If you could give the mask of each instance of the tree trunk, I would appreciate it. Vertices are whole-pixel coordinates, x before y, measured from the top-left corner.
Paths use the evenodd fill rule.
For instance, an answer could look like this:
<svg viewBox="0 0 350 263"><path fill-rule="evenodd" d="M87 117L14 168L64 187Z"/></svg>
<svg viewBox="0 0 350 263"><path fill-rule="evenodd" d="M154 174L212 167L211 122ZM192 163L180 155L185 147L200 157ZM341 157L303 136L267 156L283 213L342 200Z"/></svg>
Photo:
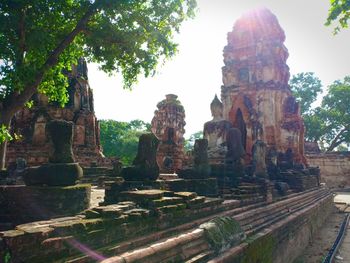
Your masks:
<svg viewBox="0 0 350 263"><path fill-rule="evenodd" d="M61 54L73 41L78 34L83 31L90 19L96 12L101 3L101 0L97 0L92 4L90 5L86 12L77 23L74 29L68 34L65 37L52 52L47 59L42 68L38 70L35 77L33 82L24 87L23 92L14 92L6 97L4 101L0 101L0 126L5 125L8 129L10 126L10 122L15 113L20 110L36 91L41 82L44 77L45 73L51 68L57 64L58 59ZM7 141L3 142L5 143L0 144L0 169L5 169L6 152L7 146Z"/></svg>
<svg viewBox="0 0 350 263"><path fill-rule="evenodd" d="M340 145L341 143L345 142L344 133L346 133L350 126L350 125L347 125L341 130L340 131L331 142L331 143L327 150L326 151L326 152L330 152L336 147Z"/></svg>
<svg viewBox="0 0 350 263"><path fill-rule="evenodd" d="M6 159L7 141L6 141L1 144L0 145L0 170L5 169ZM11 117L9 114L2 112L0 112L0 127L3 125L5 125L9 130L10 126Z"/></svg>

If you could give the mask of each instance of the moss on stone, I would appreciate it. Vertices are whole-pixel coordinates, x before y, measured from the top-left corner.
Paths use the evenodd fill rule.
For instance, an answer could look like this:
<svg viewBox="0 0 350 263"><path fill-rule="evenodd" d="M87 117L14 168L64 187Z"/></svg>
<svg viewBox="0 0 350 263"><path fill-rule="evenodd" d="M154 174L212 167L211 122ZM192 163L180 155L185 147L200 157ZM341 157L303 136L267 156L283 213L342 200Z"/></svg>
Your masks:
<svg viewBox="0 0 350 263"><path fill-rule="evenodd" d="M175 192L174 195L176 197L180 197L184 199L185 200L189 200L193 199L197 197L197 193L195 192Z"/></svg>
<svg viewBox="0 0 350 263"><path fill-rule="evenodd" d="M175 205L183 202L182 198L178 197L162 197L164 198L153 200L151 201L151 205L155 207L160 207L170 205Z"/></svg>
<svg viewBox="0 0 350 263"><path fill-rule="evenodd" d="M293 262L294 263L305 263L305 259L304 258L300 256L301 257L296 258Z"/></svg>
<svg viewBox="0 0 350 263"><path fill-rule="evenodd" d="M30 189L44 191L50 192L51 193L57 191L57 192L61 191L70 190L83 190L87 188L91 188L91 184L75 184L77 185L63 186L27 186L29 190Z"/></svg>
<svg viewBox="0 0 350 263"><path fill-rule="evenodd" d="M232 246L238 245L245 238L245 234L240 225L239 222L230 217L219 217L201 225L200 228L204 229L206 238L211 248L217 253L221 252Z"/></svg>
<svg viewBox="0 0 350 263"><path fill-rule="evenodd" d="M46 186L62 186L75 185L76 181L83 176L83 171L78 163L47 163L49 164L44 164L38 167L31 167L27 169L25 173L23 173L23 180L27 186L39 185Z"/></svg>
<svg viewBox="0 0 350 263"><path fill-rule="evenodd" d="M97 218L95 219L83 219L82 218L81 223L84 224L86 231L91 231L103 228L106 221L108 221L109 220L104 220L101 218Z"/></svg>
<svg viewBox="0 0 350 263"><path fill-rule="evenodd" d="M277 242L275 238L270 234L262 236L253 236L247 239L246 241L248 244L247 250L245 252L241 262L244 263L257 263L261 262L268 263L273 263L273 252L277 245Z"/></svg>

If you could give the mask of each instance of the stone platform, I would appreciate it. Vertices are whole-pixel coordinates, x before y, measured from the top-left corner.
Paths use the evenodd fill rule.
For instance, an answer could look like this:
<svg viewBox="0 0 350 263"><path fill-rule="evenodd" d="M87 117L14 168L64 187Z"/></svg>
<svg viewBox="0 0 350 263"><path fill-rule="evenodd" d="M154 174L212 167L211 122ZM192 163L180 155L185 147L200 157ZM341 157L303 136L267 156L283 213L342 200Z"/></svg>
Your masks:
<svg viewBox="0 0 350 263"><path fill-rule="evenodd" d="M220 218L230 217L238 222L248 237L242 243L231 248L224 241L223 236L231 236L237 234L234 229L226 228L227 233L214 237L215 241L213 244L212 236L208 235L202 226L174 235L170 238L166 238L153 242L134 250L120 251L114 256L103 261L105 263L140 262L209 262L213 263L224 262L249 262L253 263L264 262L292 262L307 244L311 238L313 232L322 225L324 219L333 208L332 196L328 191L319 189L292 195L278 202L268 205L245 210L235 209L215 215Z"/></svg>
<svg viewBox="0 0 350 263"><path fill-rule="evenodd" d="M13 226L23 223L71 215L74 215L88 208L90 202L91 186L87 184L81 184L79 185L67 186L63 187L32 186L17 185L9 186L0 186L0 223L11 222Z"/></svg>
<svg viewBox="0 0 350 263"><path fill-rule="evenodd" d="M191 207L187 205L171 209L162 209L157 213L151 212L158 209L157 200L164 198L167 192L151 193L151 201L155 206L147 208L142 208L134 202L126 201L111 205L97 207L75 217L53 219L48 221L41 221L17 226L14 230L1 232L0 257L10 252L13 262L43 262L61 261L73 263L78 263L101 261L106 262L206 262L210 260L214 262L290 262L289 260L283 261L263 261L267 259L274 258L280 246L285 246L283 242L291 242L290 236L300 235L299 229L303 230L302 241L292 252L296 253L304 243L309 241L311 230L315 232L322 222L323 218L331 209L332 197L326 189L314 189L305 192L292 194L270 204L262 202L240 207L240 202L236 200L222 200L214 198L207 198L197 206ZM230 217L228 224L234 226L238 222L240 227L248 238L240 244L233 247L219 246L220 240L214 242L210 239L201 225L215 218L226 218ZM172 193L175 198L173 204L168 204L168 198L163 199L162 207L178 205L179 197L183 200L179 203L186 204L186 200L195 198L194 193ZM236 227L228 227L229 231L223 235L229 238L236 235L232 232ZM242 257L246 257L246 261L239 261ZM257 252L252 255L252 250Z"/></svg>

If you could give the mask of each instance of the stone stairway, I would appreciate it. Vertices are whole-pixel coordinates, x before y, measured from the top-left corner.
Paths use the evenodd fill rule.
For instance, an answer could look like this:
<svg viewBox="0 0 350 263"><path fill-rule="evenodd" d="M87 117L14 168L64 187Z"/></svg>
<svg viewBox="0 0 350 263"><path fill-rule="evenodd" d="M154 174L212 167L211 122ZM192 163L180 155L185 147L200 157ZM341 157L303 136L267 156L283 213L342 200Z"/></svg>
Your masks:
<svg viewBox="0 0 350 263"><path fill-rule="evenodd" d="M309 206L321 200L326 197L330 194L326 189L321 191L310 191L304 194L293 194L281 201L265 206L261 207L232 216L235 220L239 221L247 236L251 236L257 233L262 230L267 228L280 221L286 218L290 215L308 207ZM210 250L208 251L201 251L196 255L192 258L186 261L184 262L192 262L192 259L197 259L193 262L203 263L208 261L208 257L203 257L203 260L201 260L199 254L215 256L214 251ZM288 233L286 232L283 234L288 235ZM220 260L217 262L221 262Z"/></svg>
<svg viewBox="0 0 350 263"><path fill-rule="evenodd" d="M324 189L317 189L282 197L279 201L269 204L263 202L242 206L238 200L225 200L206 197L204 201L194 193L187 192L151 191L132 191L125 194L128 199L132 199L136 202L124 201L117 204L95 207L81 215L74 217L53 219L49 221L41 221L17 226L15 230L2 233L2 238L9 244L17 244L25 241L25 249L17 251L15 246L10 247L14 259L31 258L32 262L40 262L44 258L57 258L69 263L83 263L94 262L90 254L84 253L80 254L65 245L66 240L77 240L87 247L105 263L116 262L206 262L218 256L217 247L213 247L202 225L217 219L228 218L240 224L240 228L249 236L253 236L274 227L289 218L299 214L303 211L316 204L331 197L328 191ZM28 242L27 235L36 236L32 242ZM136 203L140 205L149 204L148 208L139 207ZM288 236L288 231L281 233ZM45 245L45 250L41 247Z"/></svg>
<svg viewBox="0 0 350 263"><path fill-rule="evenodd" d="M209 259L214 257L218 251L214 251L208 243L204 234L203 229L199 228L177 234L172 237L167 237L155 242L147 244L146 246L122 253L118 253L118 256L107 259L102 263L133 262L137 262L142 259L145 262L167 262L176 260L184 262L208 262ZM330 194L327 189L316 189L305 192L293 194L274 203L268 205L252 207L244 211L242 210L244 207L218 214L215 216L230 216L239 222L247 235L250 236L282 220L307 208L324 199L329 198Z"/></svg>
<svg viewBox="0 0 350 263"><path fill-rule="evenodd" d="M245 182L241 182L237 187L223 186L222 187L220 193L221 196L225 199L231 199L240 200L242 205L245 205L257 202L260 202L264 200L264 190L262 186L258 184L254 183Z"/></svg>
<svg viewBox="0 0 350 263"><path fill-rule="evenodd" d="M314 203L326 196L329 195L329 192L325 190L318 192L310 191L304 194L293 194L284 200L271 204L266 207L258 208L254 211L249 211L232 217L241 223L241 225L248 235L254 234L260 230L269 226L290 214L302 209L313 203Z"/></svg>

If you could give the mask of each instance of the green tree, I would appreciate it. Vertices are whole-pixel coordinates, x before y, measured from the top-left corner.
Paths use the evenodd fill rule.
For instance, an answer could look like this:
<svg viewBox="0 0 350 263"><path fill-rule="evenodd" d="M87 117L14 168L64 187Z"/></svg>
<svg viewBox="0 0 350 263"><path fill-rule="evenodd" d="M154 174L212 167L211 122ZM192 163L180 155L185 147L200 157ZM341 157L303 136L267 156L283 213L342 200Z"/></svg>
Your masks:
<svg viewBox="0 0 350 263"><path fill-rule="evenodd" d="M81 0L1 0L0 5L0 122L1 132L9 127L11 118L29 101L34 93L38 92L48 95L49 99L57 101L63 105L67 100L67 79L63 72L70 70L72 64L76 64L79 57L84 56L88 61L99 63L101 69L108 73L120 71L126 88L130 88L140 74L148 76L153 74L159 61L163 61L176 53L177 47L173 40L174 32L178 32L181 23L187 18L193 16L196 4L196 0L135 0L121 1L97 0L93 1ZM4 167L7 136L0 134L0 169Z"/></svg>
<svg viewBox="0 0 350 263"><path fill-rule="evenodd" d="M327 95L323 98L322 102L322 106L319 115L321 119L325 124L323 139L329 144L327 151L331 151L340 145L344 143L350 143L350 76L346 76L343 81L336 81L328 87L328 91Z"/></svg>
<svg viewBox="0 0 350 263"><path fill-rule="evenodd" d="M324 119L324 111L319 107L317 107L317 108L309 110L308 113L303 115L306 133L305 131L305 139L308 141L316 142L320 142L321 139L327 129L327 126L323 119Z"/></svg>
<svg viewBox="0 0 350 263"><path fill-rule="evenodd" d="M304 121L306 128L306 136L305 134L306 140L318 142L321 146L322 144L325 151L332 151L342 145L350 143L350 76L346 76L343 81L336 81L328 87L328 93L323 97L321 106L311 110L306 114L303 115Z"/></svg>
<svg viewBox="0 0 350 263"><path fill-rule="evenodd" d="M348 146L346 144L342 144L337 147L337 151L348 151Z"/></svg>
<svg viewBox="0 0 350 263"><path fill-rule="evenodd" d="M135 157L137 153L138 145L138 141L141 134L146 132L150 132L151 128L151 125L140 120L134 120L130 122L121 122L113 120L100 120L100 139L103 150L104 155L108 157L116 156L120 158L122 162L126 165L130 165Z"/></svg>
<svg viewBox="0 0 350 263"><path fill-rule="evenodd" d="M186 139L185 142L184 147L186 151L189 151L193 149L194 145L196 139L200 139L203 138L203 132L201 131L197 131L199 132L196 132L190 135L189 139Z"/></svg>
<svg viewBox="0 0 350 263"><path fill-rule="evenodd" d="M289 82L289 84L293 94L296 98L300 105L301 109L301 114L310 113L311 108L311 104L315 101L318 95L322 90L322 85L320 79L312 72L303 72L292 76Z"/></svg>
<svg viewBox="0 0 350 263"><path fill-rule="evenodd" d="M323 97L322 102L320 107L312 108L312 104L322 90L322 86L320 80L312 73L308 72L306 73L300 73L292 77L290 81L291 90L301 106L301 111L306 128L305 139L309 141L318 142L321 146L322 144L325 151L332 151L339 146L350 142L350 76L346 76L343 81L336 81L328 87L327 94Z"/></svg>
<svg viewBox="0 0 350 263"><path fill-rule="evenodd" d="M350 19L350 1L348 0L330 0L330 4L331 4L326 22L325 24L328 26L335 22L338 24L334 29L334 33L337 34L341 29L342 28L348 28L348 24Z"/></svg>

